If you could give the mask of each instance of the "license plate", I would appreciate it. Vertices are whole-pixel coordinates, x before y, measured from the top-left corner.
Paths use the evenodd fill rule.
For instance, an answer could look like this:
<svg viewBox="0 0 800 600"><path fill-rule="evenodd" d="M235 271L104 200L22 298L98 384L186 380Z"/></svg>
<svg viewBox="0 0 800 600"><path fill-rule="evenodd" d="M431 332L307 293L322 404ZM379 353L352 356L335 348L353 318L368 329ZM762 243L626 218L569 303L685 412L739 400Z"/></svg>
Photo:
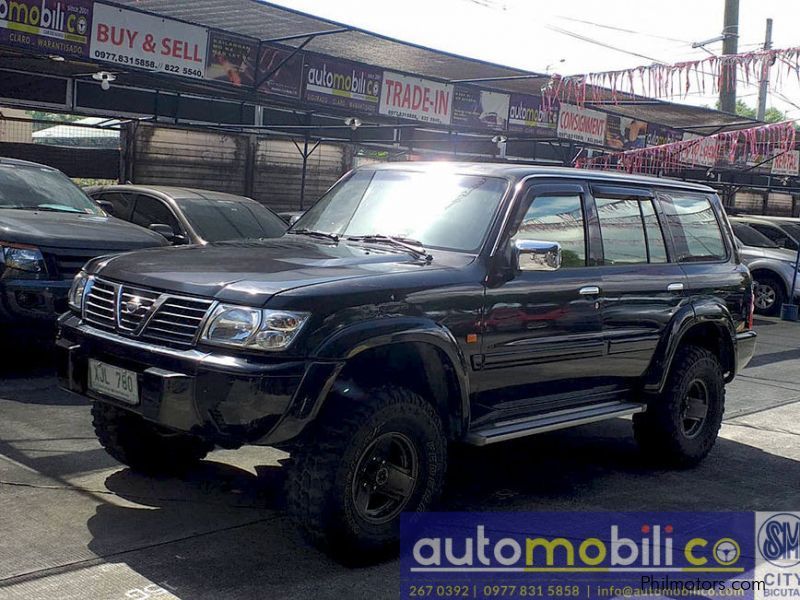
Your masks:
<svg viewBox="0 0 800 600"><path fill-rule="evenodd" d="M132 405L139 404L139 399L137 373L101 362L93 359L89 359L88 386L90 390L116 399Z"/></svg>

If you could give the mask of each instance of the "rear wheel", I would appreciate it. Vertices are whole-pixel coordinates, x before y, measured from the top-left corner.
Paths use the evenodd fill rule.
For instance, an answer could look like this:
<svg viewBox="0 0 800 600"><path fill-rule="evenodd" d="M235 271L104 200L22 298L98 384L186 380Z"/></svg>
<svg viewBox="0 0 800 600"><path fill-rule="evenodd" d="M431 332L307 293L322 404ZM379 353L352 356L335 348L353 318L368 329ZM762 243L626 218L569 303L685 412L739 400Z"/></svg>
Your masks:
<svg viewBox="0 0 800 600"><path fill-rule="evenodd" d="M93 426L98 439L107 452L118 461L137 471L150 474L162 473L171 474L182 472L203 459L213 449L214 444L196 436L172 431L149 422L135 414L102 402L94 402L92 406Z"/></svg>
<svg viewBox="0 0 800 600"><path fill-rule="evenodd" d="M436 501L442 489L446 463L446 441L439 416L431 405L418 395L402 387L386 386L370 391L370 401L356 403L334 400L317 423L312 434L294 449L288 479L288 507L293 518L315 544L344 562L360 563L381 560L397 548L401 512L425 511Z"/></svg>
<svg viewBox="0 0 800 600"><path fill-rule="evenodd" d="M697 464L710 452L716 440L723 416L725 391L723 372L718 358L709 350L695 346L684 346L678 350L673 362L673 366L663 393L649 399L647 412L635 415L633 420L635 437L642 448L655 459L673 466L684 467Z"/></svg>
<svg viewBox="0 0 800 600"><path fill-rule="evenodd" d="M782 305L785 301L786 295L783 284L777 276L766 274L759 274L756 279L754 288L755 304L755 312L762 315L773 316L777 314L780 310Z"/></svg>

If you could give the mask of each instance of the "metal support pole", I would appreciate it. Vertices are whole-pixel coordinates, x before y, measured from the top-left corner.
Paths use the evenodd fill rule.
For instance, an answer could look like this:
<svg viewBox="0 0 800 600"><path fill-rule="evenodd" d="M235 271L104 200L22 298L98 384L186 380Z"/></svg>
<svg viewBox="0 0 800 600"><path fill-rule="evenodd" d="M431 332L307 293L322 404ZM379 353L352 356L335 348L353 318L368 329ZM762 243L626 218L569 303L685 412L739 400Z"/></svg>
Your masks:
<svg viewBox="0 0 800 600"><path fill-rule="evenodd" d="M723 55L732 55L738 53L739 0L725 0L723 39ZM734 115L736 106L736 75L735 70L725 71L723 66L723 75L720 88L720 110Z"/></svg>
<svg viewBox="0 0 800 600"><path fill-rule="evenodd" d="M306 184L308 152L308 136L307 133L304 137L304 142L302 154L302 170L301 179L300 202L300 210L304 210L305 184Z"/></svg>
<svg viewBox="0 0 800 600"><path fill-rule="evenodd" d="M764 121L765 115L769 81L769 70L764 70L762 78L760 82L758 101L757 118L760 121ZM769 50L772 46L772 30L773 20L769 17L766 21L766 32L765 37L764 50Z"/></svg>

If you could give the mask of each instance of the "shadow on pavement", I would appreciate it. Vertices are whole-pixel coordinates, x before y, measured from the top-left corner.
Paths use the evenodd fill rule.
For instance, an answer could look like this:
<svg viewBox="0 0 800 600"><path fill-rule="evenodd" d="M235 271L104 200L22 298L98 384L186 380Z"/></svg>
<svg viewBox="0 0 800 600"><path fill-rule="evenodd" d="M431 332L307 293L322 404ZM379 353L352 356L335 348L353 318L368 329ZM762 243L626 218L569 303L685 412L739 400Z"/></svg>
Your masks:
<svg viewBox="0 0 800 600"><path fill-rule="evenodd" d="M336 594L322 582L346 577L353 582L348 597L392 596L397 593L398 565L392 562L352 572L307 545L282 512L283 480L281 467L267 467L257 475L208 460L184 479L147 479L124 469L105 480L108 490L148 508L110 504L100 506L88 525L93 538L89 548L102 557L123 548L142 548L113 556L113 562L122 562L151 581L162 585L183 599L234 597L341 597L341 584ZM442 510L489 511L785 510L796 508L796 482L800 480L800 462L776 456L745 444L721 439L709 458L695 470L671 471L649 467L631 439L629 422L620 420L482 449L456 448L451 459L448 486ZM243 523L212 533L217 505L245 510ZM178 541L156 543L163 530L189 531Z"/></svg>

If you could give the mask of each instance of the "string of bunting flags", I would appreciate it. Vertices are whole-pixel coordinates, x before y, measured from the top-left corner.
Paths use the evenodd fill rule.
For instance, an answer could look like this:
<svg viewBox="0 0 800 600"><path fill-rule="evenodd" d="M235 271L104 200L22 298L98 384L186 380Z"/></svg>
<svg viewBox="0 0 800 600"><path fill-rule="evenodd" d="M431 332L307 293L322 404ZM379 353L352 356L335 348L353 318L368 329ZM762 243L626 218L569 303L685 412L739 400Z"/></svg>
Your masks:
<svg viewBox="0 0 800 600"><path fill-rule="evenodd" d="M645 148L606 154L590 158L578 158L575 162L575 167L589 169L613 170L656 175L669 173L690 167L712 168L719 165L742 168L753 167L794 151L796 140L796 132L793 121L724 132L718 134Z"/></svg>
<svg viewBox="0 0 800 600"><path fill-rule="evenodd" d="M692 91L708 94L717 94L722 90L729 91L737 80L756 83L767 76L773 85L780 86L785 78L792 75L800 80L800 47L780 49L766 49L732 55L712 56L703 59L669 64L655 64L614 71L590 73L572 76L553 75L542 91L547 106L552 106L558 102L571 102L579 105L604 100L618 101L620 94L630 94L655 98L685 97Z"/></svg>

